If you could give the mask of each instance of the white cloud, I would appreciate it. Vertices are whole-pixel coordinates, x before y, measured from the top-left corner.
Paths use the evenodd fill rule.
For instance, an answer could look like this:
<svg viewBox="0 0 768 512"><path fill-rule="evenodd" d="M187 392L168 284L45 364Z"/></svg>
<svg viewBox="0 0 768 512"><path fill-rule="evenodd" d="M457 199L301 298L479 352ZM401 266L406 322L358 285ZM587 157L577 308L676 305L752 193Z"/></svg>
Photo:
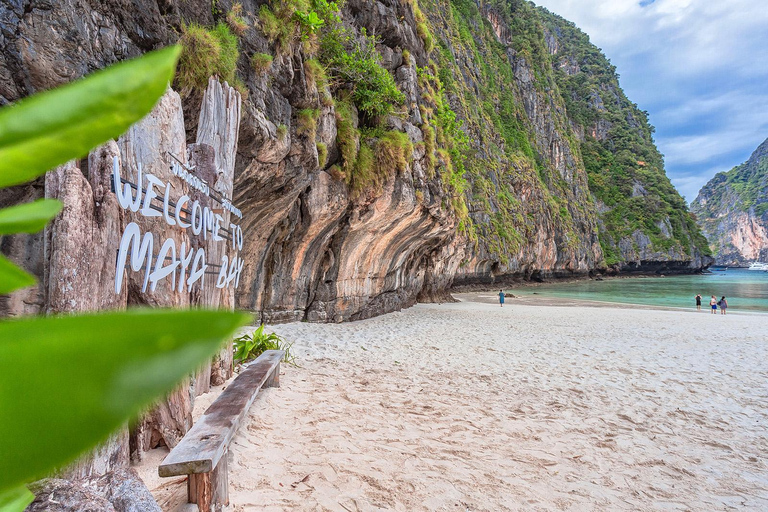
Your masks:
<svg viewBox="0 0 768 512"><path fill-rule="evenodd" d="M741 94L727 92L721 95L712 97L695 97L684 103L675 104L660 111L656 117L667 129L664 134L658 136L656 141L661 151L665 154L668 163L673 162L677 165L709 162L719 157L737 152L742 154L754 150L768 135L768 95Z"/></svg>

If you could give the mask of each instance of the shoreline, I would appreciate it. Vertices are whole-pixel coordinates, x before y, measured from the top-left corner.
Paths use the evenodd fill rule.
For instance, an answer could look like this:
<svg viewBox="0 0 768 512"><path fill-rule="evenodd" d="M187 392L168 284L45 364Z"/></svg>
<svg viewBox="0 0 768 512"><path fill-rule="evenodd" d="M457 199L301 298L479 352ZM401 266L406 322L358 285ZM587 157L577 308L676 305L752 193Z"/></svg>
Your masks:
<svg viewBox="0 0 768 512"><path fill-rule="evenodd" d="M539 295L534 292L528 295L510 295L506 297L505 307L517 305L526 306L554 307L616 309L629 310L663 311L701 313L710 313L707 305L702 305L702 310L696 310L695 306L687 307L680 307L604 301L576 298L548 296ZM451 295L460 302L475 302L499 306L497 294L494 289L474 292L455 293ZM724 316L735 315L755 315L759 316L768 315L767 311L741 310L730 311ZM717 315L720 315L719 309Z"/></svg>
<svg viewBox="0 0 768 512"><path fill-rule="evenodd" d="M584 307L608 309L612 308L619 309L633 310L637 309L663 311L691 311L696 312L695 308L691 309L639 304L621 303L604 301L543 296L537 296L533 294L527 295L510 295L505 298L505 307L517 305L551 307ZM498 295L484 295L489 292L493 294L494 290L452 294L461 302L473 302L498 305Z"/></svg>
<svg viewBox="0 0 768 512"><path fill-rule="evenodd" d="M666 273L648 272L627 272L597 273L593 271L586 273L574 275L550 275L537 279L528 278L519 274L504 275L494 279L494 282L470 282L452 286L449 292L458 294L485 291L490 287L511 287L522 288L575 283L587 281L607 281L621 279L633 279L644 278L648 279L672 277L705 275L714 273L706 268L687 272L670 272Z"/></svg>

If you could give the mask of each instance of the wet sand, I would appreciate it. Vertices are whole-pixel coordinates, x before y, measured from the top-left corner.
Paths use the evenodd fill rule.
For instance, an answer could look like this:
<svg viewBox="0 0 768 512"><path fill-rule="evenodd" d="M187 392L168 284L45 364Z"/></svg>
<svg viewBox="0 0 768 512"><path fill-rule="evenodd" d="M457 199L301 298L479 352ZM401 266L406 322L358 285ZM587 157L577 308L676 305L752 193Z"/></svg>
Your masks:
<svg viewBox="0 0 768 512"><path fill-rule="evenodd" d="M768 510L768 315L729 315L583 304L548 306L539 298L509 299L502 309L492 292L458 295L465 303L423 305L365 321L333 325L298 323L270 327L292 343L300 368L284 366L280 387L260 393L230 452L230 511L270 510L397 511L609 510Z"/></svg>

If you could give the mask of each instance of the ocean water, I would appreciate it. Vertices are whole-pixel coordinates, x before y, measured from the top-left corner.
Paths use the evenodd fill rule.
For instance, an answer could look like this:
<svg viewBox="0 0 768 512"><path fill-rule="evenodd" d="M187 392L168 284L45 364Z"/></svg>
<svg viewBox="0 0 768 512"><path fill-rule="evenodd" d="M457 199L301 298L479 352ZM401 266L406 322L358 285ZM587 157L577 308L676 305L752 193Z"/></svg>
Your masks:
<svg viewBox="0 0 768 512"><path fill-rule="evenodd" d="M528 295L534 293L544 296L621 303L651 305L680 308L695 308L694 298L697 293L702 295L702 308L708 308L710 295L715 295L719 300L722 296L726 296L730 312L768 313L768 272L752 271L745 269L728 269L724 271L713 270L712 274L659 277L609 278L602 281L588 280L572 283L546 284L533 288L525 288L505 290L509 293Z"/></svg>

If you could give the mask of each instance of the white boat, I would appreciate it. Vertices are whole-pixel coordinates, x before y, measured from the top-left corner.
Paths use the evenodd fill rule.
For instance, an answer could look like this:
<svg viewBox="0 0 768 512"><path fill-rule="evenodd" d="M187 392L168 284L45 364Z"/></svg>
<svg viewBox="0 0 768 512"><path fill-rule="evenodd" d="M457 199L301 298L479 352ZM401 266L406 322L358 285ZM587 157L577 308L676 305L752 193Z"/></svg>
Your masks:
<svg viewBox="0 0 768 512"><path fill-rule="evenodd" d="M768 271L768 264L759 262L753 262L748 268L748 270L764 271Z"/></svg>

